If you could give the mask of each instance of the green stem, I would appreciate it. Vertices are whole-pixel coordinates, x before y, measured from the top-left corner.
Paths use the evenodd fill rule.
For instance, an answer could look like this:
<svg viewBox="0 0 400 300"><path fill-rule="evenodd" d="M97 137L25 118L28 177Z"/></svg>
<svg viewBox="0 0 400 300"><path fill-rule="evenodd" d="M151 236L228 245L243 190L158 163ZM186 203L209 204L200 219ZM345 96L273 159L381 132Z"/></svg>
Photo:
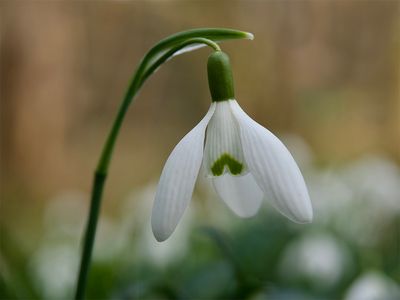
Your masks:
<svg viewBox="0 0 400 300"><path fill-rule="evenodd" d="M104 146L95 172L90 207L84 241L75 296L76 300L84 299L86 285L90 264L100 210L103 190L111 158L118 134L127 111L135 96L146 80L159 66L170 58L177 52L187 46L195 44L204 44L209 46L216 51L220 51L219 46L214 42L229 39L252 39L252 34L230 29L206 28L186 31L171 36L161 41L157 44L145 55L136 71L128 88L106 141Z"/></svg>
<svg viewBox="0 0 400 300"><path fill-rule="evenodd" d="M95 172L91 200L91 205L88 218L88 222L86 231L85 236L85 240L83 248L81 260L81 264L75 299L83 299L86 285L91 258L92 254L92 250L94 242L97 225L97 223L101 205L102 194L106 178L106 174Z"/></svg>

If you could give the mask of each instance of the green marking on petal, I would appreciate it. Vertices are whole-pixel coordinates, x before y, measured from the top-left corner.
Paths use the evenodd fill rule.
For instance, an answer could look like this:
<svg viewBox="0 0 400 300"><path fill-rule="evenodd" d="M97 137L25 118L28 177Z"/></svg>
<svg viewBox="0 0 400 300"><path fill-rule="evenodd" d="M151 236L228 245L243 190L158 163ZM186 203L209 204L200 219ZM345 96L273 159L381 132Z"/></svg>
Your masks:
<svg viewBox="0 0 400 300"><path fill-rule="evenodd" d="M221 155L219 159L214 162L211 168L211 170L214 176L218 176L222 175L224 170L224 166L227 165L232 175L237 175L241 173L243 169L243 164L233 158L233 157L226 153L225 153Z"/></svg>

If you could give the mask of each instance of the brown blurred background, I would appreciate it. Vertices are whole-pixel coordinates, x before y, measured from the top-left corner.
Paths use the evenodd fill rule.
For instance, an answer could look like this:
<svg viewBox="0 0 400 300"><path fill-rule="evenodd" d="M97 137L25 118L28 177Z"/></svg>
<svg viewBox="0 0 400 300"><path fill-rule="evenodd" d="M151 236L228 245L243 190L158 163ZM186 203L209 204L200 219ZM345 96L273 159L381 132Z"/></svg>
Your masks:
<svg viewBox="0 0 400 300"><path fill-rule="evenodd" d="M252 117L278 135L293 133L302 137L314 152L317 163L334 165L344 163L366 153L378 153L400 162L400 1L117 1L4 1L0 3L1 19L1 222L18 235L29 236L47 201L62 190L89 191L93 172L101 148L131 76L140 59L153 44L172 33L197 27L228 27L255 33L254 41L231 41L221 45L231 57L238 101ZM179 57L165 64L145 85L128 114L118 141L109 177L104 204L111 213L119 204L118 199L134 188L156 180L169 153L182 136L200 120L210 103L206 74L206 60L210 50L203 49Z"/></svg>

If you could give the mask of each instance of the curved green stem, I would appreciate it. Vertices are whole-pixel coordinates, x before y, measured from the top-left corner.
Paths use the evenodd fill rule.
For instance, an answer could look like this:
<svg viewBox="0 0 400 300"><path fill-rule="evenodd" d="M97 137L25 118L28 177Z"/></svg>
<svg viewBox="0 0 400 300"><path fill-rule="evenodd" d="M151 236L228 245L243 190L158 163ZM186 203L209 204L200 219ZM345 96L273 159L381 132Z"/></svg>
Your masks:
<svg viewBox="0 0 400 300"><path fill-rule="evenodd" d="M118 134L127 111L137 93L149 76L156 71L158 67L187 46L198 44L208 45L216 51L220 51L220 47L215 42L230 39L253 39L252 34L240 31L230 29L212 28L190 30L178 33L160 41L145 55L134 74L130 84L126 92L104 146L94 175L94 179L91 197L91 201L84 241L77 284L75 296L77 300L83 299L90 265L99 214L100 212L102 195L109 165Z"/></svg>
<svg viewBox="0 0 400 300"><path fill-rule="evenodd" d="M145 80L158 69L161 65L172 57L181 50L188 46L196 44L202 44L207 45L214 49L216 51L221 51L221 49L218 44L208 39L202 38L191 38L179 44L174 47L173 46L170 50L156 60L151 67L149 67L143 75L142 78L143 82Z"/></svg>

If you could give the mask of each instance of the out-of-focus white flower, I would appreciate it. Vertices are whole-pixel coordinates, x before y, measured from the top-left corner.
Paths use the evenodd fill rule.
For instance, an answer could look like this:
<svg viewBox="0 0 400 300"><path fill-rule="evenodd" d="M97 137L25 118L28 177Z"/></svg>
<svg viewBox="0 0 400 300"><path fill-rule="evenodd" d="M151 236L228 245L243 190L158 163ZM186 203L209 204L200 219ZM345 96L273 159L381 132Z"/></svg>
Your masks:
<svg viewBox="0 0 400 300"><path fill-rule="evenodd" d="M374 206L374 210L379 210L388 217L396 215L400 213L400 206L399 202L400 196L400 170L396 163L383 156L373 155L366 155L348 166L342 170L342 176L345 182L354 188L361 198L368 201L370 206Z"/></svg>
<svg viewBox="0 0 400 300"><path fill-rule="evenodd" d="M313 212L307 189L302 175L292 156L280 140L269 131L249 117L241 108L234 98L233 81L228 56L220 51L216 51L210 57L208 63L209 84L213 101L204 119L180 141L169 157L164 167L157 190L152 215L152 229L157 241L164 241L172 234L191 198L197 177L202 164L217 193L228 206L240 217L249 217L254 215L260 207L262 199L266 196L279 211L293 221L301 223L311 222L313 216Z"/></svg>
<svg viewBox="0 0 400 300"><path fill-rule="evenodd" d="M354 282L350 287L345 296L344 300L391 300L400 299L400 286L395 282L391 279L385 275L379 272L372 271L363 275Z"/></svg>
<svg viewBox="0 0 400 300"><path fill-rule="evenodd" d="M280 275L287 280L300 280L305 278L317 288L331 288L340 281L346 271L352 264L351 256L347 247L339 240L330 235L322 233L314 233L302 237L289 245L284 252L280 267Z"/></svg>
<svg viewBox="0 0 400 300"><path fill-rule="evenodd" d="M66 299L68 294L74 286L75 282L76 271L78 266L79 258L78 254L72 246L65 244L47 244L40 247L32 256L29 267L34 283L45 299Z"/></svg>
<svg viewBox="0 0 400 300"><path fill-rule="evenodd" d="M319 170L309 176L307 182L311 198L315 199L313 206L316 216L316 222L334 228L336 232L362 247L370 247L379 242L383 234L400 215L400 170L396 163L382 156L374 155L366 155L340 168L335 168Z"/></svg>

